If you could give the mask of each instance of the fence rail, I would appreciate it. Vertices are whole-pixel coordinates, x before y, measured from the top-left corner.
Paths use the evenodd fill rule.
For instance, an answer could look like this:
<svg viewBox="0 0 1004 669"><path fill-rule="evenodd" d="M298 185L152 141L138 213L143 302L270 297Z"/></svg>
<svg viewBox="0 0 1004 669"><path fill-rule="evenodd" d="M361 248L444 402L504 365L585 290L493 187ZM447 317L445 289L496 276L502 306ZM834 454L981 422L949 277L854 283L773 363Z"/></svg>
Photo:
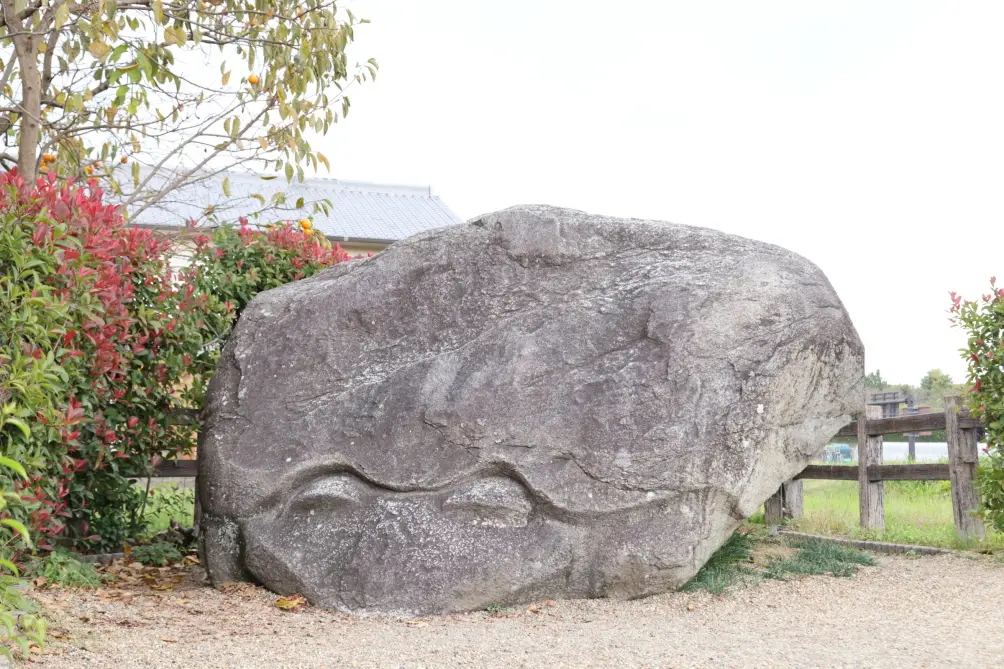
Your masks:
<svg viewBox="0 0 1004 669"><path fill-rule="evenodd" d="M946 414L941 412L867 420L867 435L873 437L893 434L940 430L946 429ZM982 427L980 421L970 416L969 411L961 407L958 412L958 427L965 429ZM858 422L854 421L838 431L836 436L856 437L858 433Z"/></svg>
<svg viewBox="0 0 1004 669"><path fill-rule="evenodd" d="M777 525L785 518L796 518L802 514L802 479L858 480L860 523L862 529L884 530L884 480L950 480L956 533L966 538L984 538L985 532L983 520L975 515L979 505L975 484L975 473L978 462L977 432L982 425L961 406L959 397L945 397L945 412L868 420L863 410L858 419L840 430L836 436L856 436L858 445L858 466L834 465L809 465L791 481L785 483L765 504L765 522L769 525ZM883 465L882 460L883 435L936 430L946 430L949 462L936 464Z"/></svg>
<svg viewBox="0 0 1004 669"><path fill-rule="evenodd" d="M868 466L868 480L872 482L892 480L950 480L950 465L939 463L937 464L878 465ZM795 480L809 479L836 480L849 480L856 481L860 478L858 466L836 465L809 465L800 474L796 475Z"/></svg>
<svg viewBox="0 0 1004 669"><path fill-rule="evenodd" d="M153 477L172 478L189 478L197 476L197 460L180 460L166 462L159 465L153 470Z"/></svg>

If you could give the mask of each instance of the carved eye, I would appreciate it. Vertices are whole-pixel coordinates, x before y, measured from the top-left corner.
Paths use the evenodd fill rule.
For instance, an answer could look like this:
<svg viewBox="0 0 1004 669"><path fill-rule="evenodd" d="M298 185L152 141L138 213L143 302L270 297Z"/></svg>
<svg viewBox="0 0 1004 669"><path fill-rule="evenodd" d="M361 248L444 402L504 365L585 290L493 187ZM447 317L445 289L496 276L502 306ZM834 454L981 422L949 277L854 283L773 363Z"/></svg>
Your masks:
<svg viewBox="0 0 1004 669"><path fill-rule="evenodd" d="M290 511L294 513L312 515L318 512L330 512L363 503L367 494L364 484L352 475L343 474L321 478L310 483L297 494L290 506Z"/></svg>
<svg viewBox="0 0 1004 669"><path fill-rule="evenodd" d="M475 482L451 494L443 503L443 510L446 515L459 523L501 528L510 527L523 527L527 525L532 506L525 489L520 483L506 477L493 477Z"/></svg>

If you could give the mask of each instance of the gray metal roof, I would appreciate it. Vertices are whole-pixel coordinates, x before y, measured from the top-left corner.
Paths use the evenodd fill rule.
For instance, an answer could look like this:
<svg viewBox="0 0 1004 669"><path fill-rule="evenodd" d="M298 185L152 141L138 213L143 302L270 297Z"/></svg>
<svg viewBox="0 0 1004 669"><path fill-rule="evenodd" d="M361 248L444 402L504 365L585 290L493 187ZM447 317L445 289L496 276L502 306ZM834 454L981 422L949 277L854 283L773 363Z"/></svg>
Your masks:
<svg viewBox="0 0 1004 669"><path fill-rule="evenodd" d="M138 224L161 227L183 227L189 219L199 220L211 204L216 210L221 221L235 220L240 215L259 210L263 206L251 195L260 193L269 203L274 193L285 193L286 205L262 215L265 221L311 218L316 229L333 238L381 241L399 240L421 232L462 222L428 186L387 185L335 179L313 178L287 183L283 177L266 181L256 174L232 172L217 175L173 192L156 206L143 211L131 221ZM312 205L325 200L331 203L329 213L315 212ZM222 183L225 176L230 176L231 197L223 195ZM305 205L298 209L294 205L302 196Z"/></svg>

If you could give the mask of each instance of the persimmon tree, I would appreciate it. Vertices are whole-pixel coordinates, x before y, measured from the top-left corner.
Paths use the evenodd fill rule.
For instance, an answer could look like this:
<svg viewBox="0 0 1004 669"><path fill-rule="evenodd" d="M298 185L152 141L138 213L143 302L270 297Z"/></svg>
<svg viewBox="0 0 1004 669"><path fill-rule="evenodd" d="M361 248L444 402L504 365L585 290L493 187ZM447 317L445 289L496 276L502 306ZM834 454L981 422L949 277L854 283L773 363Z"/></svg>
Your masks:
<svg viewBox="0 0 1004 669"><path fill-rule="evenodd" d="M367 22L328 0L0 0L0 131L7 148L0 147L0 168L17 171L30 180L42 173L100 179L133 218L148 207L157 207L171 191L213 178L226 170L246 168L302 180L305 168L331 167L326 157L312 148L310 139L322 135L349 110L348 87L376 76L377 64L373 59L350 65L349 54L357 25ZM229 196L229 180L223 180L223 191Z"/></svg>

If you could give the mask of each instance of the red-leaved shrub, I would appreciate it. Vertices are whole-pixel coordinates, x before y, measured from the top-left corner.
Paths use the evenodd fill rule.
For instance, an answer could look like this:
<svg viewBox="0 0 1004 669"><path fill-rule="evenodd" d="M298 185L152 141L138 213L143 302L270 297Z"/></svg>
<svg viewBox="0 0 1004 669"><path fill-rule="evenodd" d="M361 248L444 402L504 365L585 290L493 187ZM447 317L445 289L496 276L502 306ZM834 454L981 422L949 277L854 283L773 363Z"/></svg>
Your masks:
<svg viewBox="0 0 1004 669"><path fill-rule="evenodd" d="M0 299L6 318L0 329L0 394L29 430L4 428L4 455L24 463L31 479L14 483L26 505L8 511L25 514L43 549L57 541L99 549L114 548L135 532L144 493L129 480L149 473L153 456L172 457L192 447L192 428L172 426L169 414L174 408L197 403L202 383L179 384L191 369L211 369L216 356L211 343L227 328L231 315L212 295L196 294L194 285L177 282L169 269L170 242L161 236L126 224L118 208L105 203L97 184L60 184L50 177L29 184L13 171L0 176Z"/></svg>

